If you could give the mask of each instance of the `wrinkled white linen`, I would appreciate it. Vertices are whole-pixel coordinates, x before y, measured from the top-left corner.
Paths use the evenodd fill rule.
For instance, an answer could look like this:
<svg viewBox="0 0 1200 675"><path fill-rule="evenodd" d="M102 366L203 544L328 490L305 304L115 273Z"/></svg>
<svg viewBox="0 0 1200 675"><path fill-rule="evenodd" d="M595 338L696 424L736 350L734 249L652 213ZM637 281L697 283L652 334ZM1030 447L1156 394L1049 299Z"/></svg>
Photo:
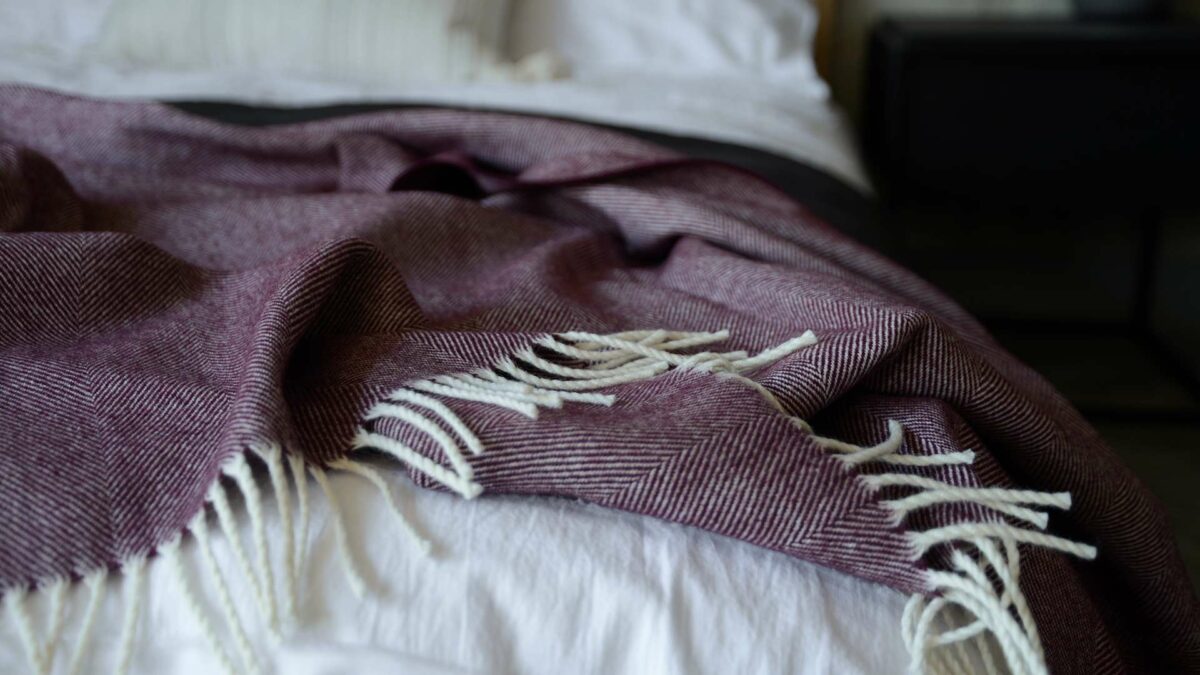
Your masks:
<svg viewBox="0 0 1200 675"><path fill-rule="evenodd" d="M351 673L447 674L452 673L543 674L577 673L687 675L742 673L848 674L901 672L907 659L898 632L904 598L900 593L743 543L695 529L561 499L485 495L473 501L414 488L398 471L384 471L408 516L436 543L432 557L420 557L371 485L356 476L329 474L350 529L349 538L369 584L368 596L360 601L350 592L338 554L327 502L313 484L311 526L300 597L301 625L281 643L273 645L238 566L212 518L214 548L264 672L292 675ZM169 567L156 560L147 569L145 602L132 672L165 675L207 675L221 671ZM121 582L112 578L83 672L111 672L121 621ZM183 547L186 570L225 650L236 658L232 639L194 541L188 538ZM23 673L27 667L11 621L0 622L0 673ZM78 583L70 592L62 656L70 653L86 600L86 589ZM281 570L281 530L277 508L266 489L267 532L276 571ZM31 602L35 625L42 627L48 605L44 597ZM242 517L242 537L253 559L248 518Z"/></svg>

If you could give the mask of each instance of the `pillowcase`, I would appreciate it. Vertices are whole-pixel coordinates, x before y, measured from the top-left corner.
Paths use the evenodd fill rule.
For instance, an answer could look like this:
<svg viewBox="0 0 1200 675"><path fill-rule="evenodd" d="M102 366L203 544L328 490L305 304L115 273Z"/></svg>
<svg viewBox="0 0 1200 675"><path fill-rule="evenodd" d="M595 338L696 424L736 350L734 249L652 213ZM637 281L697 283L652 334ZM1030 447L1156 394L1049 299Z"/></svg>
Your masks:
<svg viewBox="0 0 1200 675"><path fill-rule="evenodd" d="M510 30L510 52L517 56L548 50L557 54L577 73L618 69L672 75L727 75L735 77L753 75L822 95L827 91L816 71L812 51L818 19L816 8L807 0L513 0Z"/></svg>
<svg viewBox="0 0 1200 675"><path fill-rule="evenodd" d="M0 49L10 53L52 55L69 60L78 55L83 48L95 40L104 16L113 0L0 0Z"/></svg>
<svg viewBox="0 0 1200 675"><path fill-rule="evenodd" d="M532 75L501 58L509 7L508 0L114 0L97 44L96 57L103 61L137 67L234 70L310 76L323 79L382 83L505 79Z"/></svg>

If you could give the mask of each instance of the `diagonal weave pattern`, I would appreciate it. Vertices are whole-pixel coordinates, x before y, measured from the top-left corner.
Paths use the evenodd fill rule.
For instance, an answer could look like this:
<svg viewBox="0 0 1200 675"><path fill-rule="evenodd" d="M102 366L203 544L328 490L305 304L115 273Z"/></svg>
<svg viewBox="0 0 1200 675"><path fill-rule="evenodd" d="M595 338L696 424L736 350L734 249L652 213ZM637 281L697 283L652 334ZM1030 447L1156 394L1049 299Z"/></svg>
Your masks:
<svg viewBox="0 0 1200 675"><path fill-rule="evenodd" d="M1049 531L1097 545L1101 558L1086 564L1037 547L1023 552L1021 581L1053 672L1165 671L1200 668L1200 614L1159 507L1073 410L1042 380L1002 351L972 319L925 283L840 235L753 175L683 158L612 132L537 118L438 110L408 110L266 129L221 126L154 104L103 103L8 86L0 90L0 538L0 589L20 589L173 550L232 456L274 442L319 468L346 456L364 413L403 383L487 368L555 332L610 333L653 326L683 331L731 330L725 350L758 353L812 328L821 341L752 373L788 415L807 420L820 435L867 447L887 439L889 418L905 429L899 455L932 456L974 449L975 463L922 467L921 475L958 488L1010 487L1073 494L1072 511L1052 517ZM1002 522L995 508L951 501L913 510L899 524L887 503L909 494L901 487L872 488L857 476L915 470L864 465L856 472L744 384L679 369L611 387L613 406L564 406L532 418L482 402L454 401L488 452L468 458L474 478L487 492L566 495L717 531L910 591L925 591L926 568L951 569L952 548L939 545L914 562L907 534L965 522ZM374 430L409 442L421 455L440 459L439 446L396 420L378 419Z"/></svg>

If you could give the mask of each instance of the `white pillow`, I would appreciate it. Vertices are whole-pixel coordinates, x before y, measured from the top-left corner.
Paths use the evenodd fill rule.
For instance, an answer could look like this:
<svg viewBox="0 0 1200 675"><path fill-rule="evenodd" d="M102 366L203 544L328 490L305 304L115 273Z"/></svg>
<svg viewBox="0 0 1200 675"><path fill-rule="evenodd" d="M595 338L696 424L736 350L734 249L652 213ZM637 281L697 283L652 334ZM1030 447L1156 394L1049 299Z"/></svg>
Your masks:
<svg viewBox="0 0 1200 675"><path fill-rule="evenodd" d="M0 49L13 53L27 53L52 54L69 59L75 57L81 49L95 40L104 16L113 0L0 0Z"/></svg>
<svg viewBox="0 0 1200 675"><path fill-rule="evenodd" d="M234 70L310 76L330 80L386 83L496 79L526 75L502 58L504 30L507 24L508 0L114 0L95 51L99 60L132 66L177 69Z"/></svg>
<svg viewBox="0 0 1200 675"><path fill-rule="evenodd" d="M708 76L712 75L739 76L748 74L823 96L828 90L817 74L813 58L813 43L818 20L817 9L807 0L513 0L510 30L510 52L517 56L548 50L558 54L576 73L619 69L666 74Z"/></svg>

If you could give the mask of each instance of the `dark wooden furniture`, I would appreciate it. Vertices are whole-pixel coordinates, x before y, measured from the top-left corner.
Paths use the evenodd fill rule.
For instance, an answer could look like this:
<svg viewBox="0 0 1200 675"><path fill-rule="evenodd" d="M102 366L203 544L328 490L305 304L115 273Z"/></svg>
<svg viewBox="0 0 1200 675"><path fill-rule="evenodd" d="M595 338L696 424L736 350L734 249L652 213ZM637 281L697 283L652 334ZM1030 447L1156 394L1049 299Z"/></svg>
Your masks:
<svg viewBox="0 0 1200 675"><path fill-rule="evenodd" d="M976 22L887 20L873 33L864 133L865 147L885 187L900 198L928 197L1032 203L1099 202L1110 207L1192 205L1200 202L1200 23L1109 24L1065 21Z"/></svg>
<svg viewBox="0 0 1200 675"><path fill-rule="evenodd" d="M1117 326L1038 325L1028 330L1117 331L1133 336L1200 395L1199 380L1161 345L1153 332L1156 262L1160 257L1162 214L1181 211L1200 215L1200 24L1172 21L1138 24L1051 20L991 21L887 19L875 28L870 45L863 123L864 148L882 197L884 217L903 229L904 220L894 216L905 209L962 213L955 220L968 229L985 214L1012 213L1015 220L1052 212L1086 236L1088 223L1119 216L1136 231L1128 251L1133 271L1128 316ZM983 233L971 246L992 245Z"/></svg>

